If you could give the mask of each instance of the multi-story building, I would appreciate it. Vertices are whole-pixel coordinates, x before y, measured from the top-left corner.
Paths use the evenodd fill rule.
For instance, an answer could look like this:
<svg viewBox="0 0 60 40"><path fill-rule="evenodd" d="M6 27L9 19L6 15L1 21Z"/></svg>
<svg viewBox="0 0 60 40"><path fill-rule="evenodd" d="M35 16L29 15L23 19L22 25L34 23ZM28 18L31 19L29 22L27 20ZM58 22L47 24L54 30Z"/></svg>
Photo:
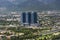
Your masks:
<svg viewBox="0 0 60 40"><path fill-rule="evenodd" d="M37 12L23 12L21 15L21 23L24 25L31 25L29 26L33 25L37 25L37 19L38 21L37 16Z"/></svg>

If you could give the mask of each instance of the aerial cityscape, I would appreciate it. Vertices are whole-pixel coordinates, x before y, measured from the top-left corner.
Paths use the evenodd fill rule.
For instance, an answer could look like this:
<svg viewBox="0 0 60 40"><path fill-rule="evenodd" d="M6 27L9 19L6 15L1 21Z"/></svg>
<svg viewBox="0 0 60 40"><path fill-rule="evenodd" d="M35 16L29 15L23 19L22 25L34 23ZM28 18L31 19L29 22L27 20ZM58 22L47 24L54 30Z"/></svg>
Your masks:
<svg viewBox="0 0 60 40"><path fill-rule="evenodd" d="M60 40L60 0L0 0L0 40Z"/></svg>

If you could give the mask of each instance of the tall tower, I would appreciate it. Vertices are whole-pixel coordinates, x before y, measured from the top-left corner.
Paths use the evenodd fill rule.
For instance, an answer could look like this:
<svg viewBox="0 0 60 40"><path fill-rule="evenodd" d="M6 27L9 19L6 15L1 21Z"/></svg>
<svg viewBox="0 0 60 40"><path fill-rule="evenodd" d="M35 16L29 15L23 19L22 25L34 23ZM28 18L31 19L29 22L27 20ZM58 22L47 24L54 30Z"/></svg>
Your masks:
<svg viewBox="0 0 60 40"><path fill-rule="evenodd" d="M32 16L31 18L31 12L28 12L28 22L30 26L31 24L32 19L31 21Z"/></svg>
<svg viewBox="0 0 60 40"><path fill-rule="evenodd" d="M22 13L22 23L26 23L26 13L24 13L26 12Z"/></svg>
<svg viewBox="0 0 60 40"><path fill-rule="evenodd" d="M34 24L37 23L37 12L33 12L33 20Z"/></svg>

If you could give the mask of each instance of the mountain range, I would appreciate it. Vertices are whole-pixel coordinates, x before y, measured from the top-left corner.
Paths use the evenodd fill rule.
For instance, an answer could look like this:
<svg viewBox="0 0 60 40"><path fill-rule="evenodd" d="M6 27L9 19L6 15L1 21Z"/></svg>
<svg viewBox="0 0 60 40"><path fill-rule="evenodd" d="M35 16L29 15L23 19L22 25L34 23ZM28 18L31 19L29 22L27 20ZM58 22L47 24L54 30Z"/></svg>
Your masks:
<svg viewBox="0 0 60 40"><path fill-rule="evenodd" d="M44 10L60 10L60 0L0 0L0 9L2 7L3 9L3 7L7 9L5 10L14 11L23 11L34 10L32 11L37 10L37 11Z"/></svg>

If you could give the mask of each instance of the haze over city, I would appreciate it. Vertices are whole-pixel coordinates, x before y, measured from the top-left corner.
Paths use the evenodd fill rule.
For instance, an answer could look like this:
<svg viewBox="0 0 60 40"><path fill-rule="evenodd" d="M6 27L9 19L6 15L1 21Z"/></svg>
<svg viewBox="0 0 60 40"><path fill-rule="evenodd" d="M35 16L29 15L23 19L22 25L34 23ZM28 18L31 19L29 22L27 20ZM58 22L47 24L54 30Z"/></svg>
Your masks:
<svg viewBox="0 0 60 40"><path fill-rule="evenodd" d="M60 10L60 6L59 3L60 5L60 0L0 0L0 9L2 12L13 11L21 11L34 10L32 11L36 10L38 11L45 10Z"/></svg>
<svg viewBox="0 0 60 40"><path fill-rule="evenodd" d="M60 0L0 0L0 40L60 40Z"/></svg>

